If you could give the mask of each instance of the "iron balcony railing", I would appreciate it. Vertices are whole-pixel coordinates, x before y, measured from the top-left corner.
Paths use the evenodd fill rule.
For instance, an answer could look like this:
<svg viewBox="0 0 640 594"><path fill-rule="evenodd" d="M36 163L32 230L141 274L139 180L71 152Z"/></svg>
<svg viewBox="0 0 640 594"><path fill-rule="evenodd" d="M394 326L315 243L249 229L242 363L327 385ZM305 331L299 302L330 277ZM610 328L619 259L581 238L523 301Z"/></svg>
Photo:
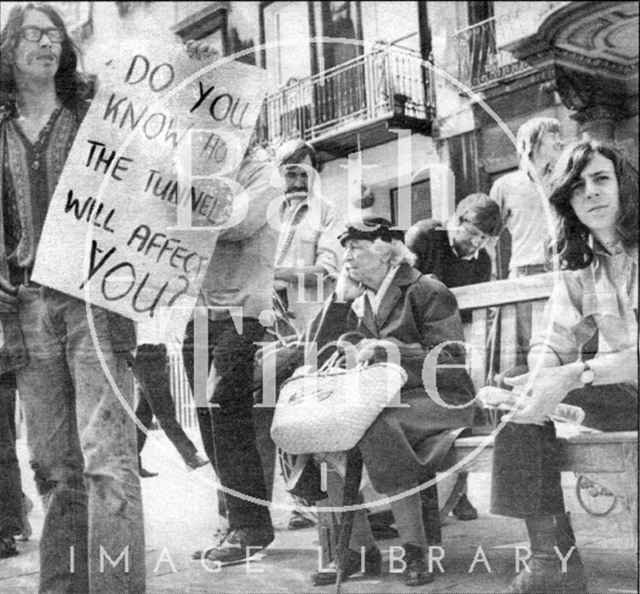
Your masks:
<svg viewBox="0 0 640 594"><path fill-rule="evenodd" d="M417 53L392 46L381 46L340 65L281 88L267 97L259 122L260 138L270 144L277 144L288 138L299 137L308 141L314 141L352 128L395 117L428 122L433 119L435 111L434 87L431 73L424 64Z"/></svg>
<svg viewBox="0 0 640 594"><path fill-rule="evenodd" d="M500 80L530 69L530 67L526 62L517 60L509 52L499 49L496 34L496 27L501 24L493 17L460 30L455 35L458 59L458 77L461 82L475 89L483 87L495 81Z"/></svg>

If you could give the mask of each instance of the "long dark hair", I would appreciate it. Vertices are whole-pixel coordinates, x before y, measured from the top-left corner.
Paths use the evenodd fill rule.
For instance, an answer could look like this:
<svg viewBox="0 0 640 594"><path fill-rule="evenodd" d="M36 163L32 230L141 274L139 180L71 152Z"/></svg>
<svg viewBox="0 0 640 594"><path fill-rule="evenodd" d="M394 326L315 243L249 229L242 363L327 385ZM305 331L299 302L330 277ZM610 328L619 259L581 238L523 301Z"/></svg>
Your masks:
<svg viewBox="0 0 640 594"><path fill-rule="evenodd" d="M14 6L11 10L7 22L0 35L0 106L11 113L15 110L16 81L14 74L14 51L20 41L20 29L23 24L26 13L30 10L37 10L47 15L55 27L61 29L64 33L58 70L55 77L56 92L63 105L72 110L76 110L80 108L83 102L90 98L93 88L90 79L77 70L79 50L68 34L66 26L61 16L55 8L45 3L31 2Z"/></svg>
<svg viewBox="0 0 640 594"><path fill-rule="evenodd" d="M619 189L619 209L616 225L616 232L624 247L630 249L638 244L638 172L621 151L609 145L593 141L580 141L567 147L558 161L551 184L552 192L550 198L550 202L559 216L556 247L562 269L576 270L589 266L593 260L593 253L588 242L590 231L578 218L570 203L573 186L584 169L596 153L602 155L613 163Z"/></svg>

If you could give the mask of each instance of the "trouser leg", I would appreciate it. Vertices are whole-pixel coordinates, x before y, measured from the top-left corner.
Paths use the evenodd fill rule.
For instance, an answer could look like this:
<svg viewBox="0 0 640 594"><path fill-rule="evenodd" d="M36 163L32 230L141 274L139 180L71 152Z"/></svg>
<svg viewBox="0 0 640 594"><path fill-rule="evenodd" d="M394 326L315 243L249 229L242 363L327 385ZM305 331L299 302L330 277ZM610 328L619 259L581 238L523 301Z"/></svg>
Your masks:
<svg viewBox="0 0 640 594"><path fill-rule="evenodd" d="M170 379L167 367L166 347L162 345L154 345L144 344L139 347L136 357L137 371L139 378L144 385L151 409L161 427L185 462L194 455L197 450L178 422L175 416L175 407L170 387Z"/></svg>
<svg viewBox="0 0 640 594"><path fill-rule="evenodd" d="M491 513L521 518L530 516L551 515L565 512L559 472L557 465L559 453L553 424L548 423L543 426L524 424L507 423L497 435L494 444L492 480Z"/></svg>
<svg viewBox="0 0 640 594"><path fill-rule="evenodd" d="M38 493L42 496L45 515L39 546L40 576L39 588L41 592L73 592L84 593L89 591L87 538L88 534L87 496L83 475L83 458L79 442L75 414L75 394L65 355L63 341L64 333L63 324L53 325L46 310L47 302L38 289L21 290L20 318L29 359L28 364L17 372L17 383L24 410L31 461Z"/></svg>
<svg viewBox="0 0 640 594"><path fill-rule="evenodd" d="M424 530L427 541L429 545L439 545L442 541L437 483L434 481L433 485L420 491L420 497ZM435 474L427 476L425 480L431 480L435 478Z"/></svg>
<svg viewBox="0 0 640 594"><path fill-rule="evenodd" d="M403 545L410 544L418 547L426 552L427 548L427 540L424 528L421 498L419 492L411 495L405 495L398 499L391 500L391 506L399 536Z"/></svg>
<svg viewBox="0 0 640 594"><path fill-rule="evenodd" d="M0 377L0 537L17 535L22 531L22 500L21 479L15 444L15 417L16 387L15 376L11 374L6 374Z"/></svg>
<svg viewBox="0 0 640 594"><path fill-rule="evenodd" d="M201 438L205 452L213 468L216 475L219 476L215 452L213 433L213 424L210 405L201 406L202 403L196 399L194 389L194 362L195 358L194 353L195 348L194 333L194 322L190 321L187 325L183 345L183 361L185 370L196 408L196 415ZM227 516L225 503L224 492L218 491L218 515L225 517ZM208 329L208 338L207 363L206 368L208 373L211 366L213 358L212 354L211 337Z"/></svg>
<svg viewBox="0 0 640 594"><path fill-rule="evenodd" d="M85 461L84 475L88 490L89 538L89 586L92 593L126 592L136 594L145 590L145 564L144 531L140 483L138 473L136 433L131 408L133 404L133 378L125 359L113 352L106 310L95 308L91 309L98 344L94 343L88 328L85 303L72 299L66 306L66 356L76 393L76 413L80 442ZM115 382L114 387L108 382L102 365L106 365ZM102 363L98 357L98 349L102 356Z"/></svg>
<svg viewBox="0 0 640 594"><path fill-rule="evenodd" d="M21 321L29 356L29 364L18 372L18 387L24 402L37 485L46 502L46 514L40 545L41 578L40 589L44 592L145 592L144 543L141 500L136 458L136 437L132 417L132 381L124 359L115 355L111 347L111 336L106 312L97 308L91 310L96 338L95 344L89 328L85 303L54 291L29 288L21 292ZM103 363L116 384L118 396L107 379Z"/></svg>
<svg viewBox="0 0 640 594"><path fill-rule="evenodd" d="M135 412L136 416L139 422L144 426L145 430L142 430L140 427L136 426L137 440L137 445L138 459L146 442L148 431L152 424L153 414L151 407L143 391L141 389L139 399Z"/></svg>
<svg viewBox="0 0 640 594"><path fill-rule="evenodd" d="M259 408L253 407L253 414L257 448L260 455L267 497L270 501L272 498L273 486L275 473L276 447L274 442L270 434L270 430L274 413L274 408Z"/></svg>
<svg viewBox="0 0 640 594"><path fill-rule="evenodd" d="M220 480L225 487L263 501L268 499L261 460L257 447L253 415L253 361L257 344L261 339L265 331L256 319L243 318L242 334L238 333L232 321L213 322L211 341L213 348L213 361L219 378L210 402L221 405L210 409L213 422L213 436ZM240 497L227 494L225 498L230 529L246 527L259 528L272 528L271 518L267 505L257 504Z"/></svg>
<svg viewBox="0 0 640 594"><path fill-rule="evenodd" d="M366 510L362 507L354 512L353 524L349 542L349 548L355 551L360 551L360 547L365 547L365 551L376 546L374 537L369 524ZM342 506L344 489L344 480L340 474L335 470L329 470L327 473L327 489L328 499L331 507L339 508ZM364 502L359 494L356 503L361 504ZM333 513L339 516L334 524L339 525L341 514Z"/></svg>

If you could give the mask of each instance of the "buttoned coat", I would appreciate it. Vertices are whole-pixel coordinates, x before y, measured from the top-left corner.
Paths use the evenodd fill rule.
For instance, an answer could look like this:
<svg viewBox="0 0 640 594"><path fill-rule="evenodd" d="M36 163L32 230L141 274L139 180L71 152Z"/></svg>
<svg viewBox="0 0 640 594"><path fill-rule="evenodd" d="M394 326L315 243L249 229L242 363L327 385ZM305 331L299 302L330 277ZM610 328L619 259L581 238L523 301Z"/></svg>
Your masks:
<svg viewBox="0 0 640 594"><path fill-rule="evenodd" d="M335 294L327 301L309 328L307 343L316 341L319 351L347 331L356 331L368 338L395 339L407 344L418 343L422 349L400 347L401 364L409 376L401 392L402 407L386 408L366 432L358 445L373 486L378 492L388 494L411 488L423 482L438 466L458 435L472 424L474 391L472 382L464 367L465 357L463 330L455 297L443 284L432 277L426 276L407 264L402 264L382 299L376 316L367 308L353 307L352 303L338 301ZM429 380L430 369L434 374L436 390ZM332 349L327 348L320 359L327 357Z"/></svg>

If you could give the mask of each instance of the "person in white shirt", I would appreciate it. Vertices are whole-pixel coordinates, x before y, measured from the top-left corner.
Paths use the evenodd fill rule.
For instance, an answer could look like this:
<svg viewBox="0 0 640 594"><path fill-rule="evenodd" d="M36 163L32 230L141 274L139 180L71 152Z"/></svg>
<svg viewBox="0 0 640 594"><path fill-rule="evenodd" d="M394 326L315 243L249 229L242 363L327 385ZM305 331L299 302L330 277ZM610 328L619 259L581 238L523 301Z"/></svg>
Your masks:
<svg viewBox="0 0 640 594"><path fill-rule="evenodd" d="M516 278L544 273L546 269L545 264L545 242L550 235L549 230L551 221L546 215L545 204L548 199L550 175L564 145L559 120L552 118L541 117L528 120L517 130L516 145L520 161L519 169L498 179L491 188L490 197L498 203L501 212L504 225L511 235L511 254L509 262L509 278ZM523 365L531 335L531 304L519 304L517 309L518 363Z"/></svg>

